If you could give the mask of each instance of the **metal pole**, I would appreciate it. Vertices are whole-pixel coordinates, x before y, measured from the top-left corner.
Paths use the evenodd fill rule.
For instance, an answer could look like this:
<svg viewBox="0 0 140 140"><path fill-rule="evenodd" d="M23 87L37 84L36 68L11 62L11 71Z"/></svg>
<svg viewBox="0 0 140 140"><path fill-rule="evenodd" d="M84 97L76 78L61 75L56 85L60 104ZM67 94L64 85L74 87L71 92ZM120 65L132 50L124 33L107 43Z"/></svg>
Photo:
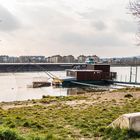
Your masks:
<svg viewBox="0 0 140 140"><path fill-rule="evenodd" d="M137 79L138 67L136 65L136 70L135 79L135 83L137 83Z"/></svg>
<svg viewBox="0 0 140 140"><path fill-rule="evenodd" d="M135 78L135 83L137 83L137 74L138 70L137 63L137 57L135 60L136 69Z"/></svg>
<svg viewBox="0 0 140 140"><path fill-rule="evenodd" d="M130 84L132 80L132 65L130 68Z"/></svg>
<svg viewBox="0 0 140 140"><path fill-rule="evenodd" d="M137 63L137 57L135 57L135 83L137 83L137 74L138 70Z"/></svg>

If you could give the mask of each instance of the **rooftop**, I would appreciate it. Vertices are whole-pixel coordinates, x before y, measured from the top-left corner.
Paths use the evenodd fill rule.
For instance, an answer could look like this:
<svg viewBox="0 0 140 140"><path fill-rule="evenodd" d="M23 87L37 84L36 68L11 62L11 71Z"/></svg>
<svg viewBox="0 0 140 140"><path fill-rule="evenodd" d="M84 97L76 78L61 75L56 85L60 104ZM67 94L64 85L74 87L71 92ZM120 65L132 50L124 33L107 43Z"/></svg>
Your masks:
<svg viewBox="0 0 140 140"><path fill-rule="evenodd" d="M94 70L84 69L80 70L74 69L67 69L67 71L80 72L102 72L102 70Z"/></svg>

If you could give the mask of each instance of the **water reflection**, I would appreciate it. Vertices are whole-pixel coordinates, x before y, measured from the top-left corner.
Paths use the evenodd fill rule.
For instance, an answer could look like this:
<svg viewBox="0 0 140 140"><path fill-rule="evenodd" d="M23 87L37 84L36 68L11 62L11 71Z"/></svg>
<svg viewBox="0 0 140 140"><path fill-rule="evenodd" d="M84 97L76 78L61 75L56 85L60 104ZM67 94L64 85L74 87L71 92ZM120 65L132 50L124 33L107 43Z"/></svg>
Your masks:
<svg viewBox="0 0 140 140"><path fill-rule="evenodd" d="M74 95L85 94L86 92L86 91L80 88L68 88L67 91L67 95Z"/></svg>
<svg viewBox="0 0 140 140"><path fill-rule="evenodd" d="M42 73L44 72L40 72L38 73L0 73L0 90L1 92L0 97L0 101L18 101L32 99L38 99L42 98L43 95L58 96L63 96L80 94L84 94L86 91L81 88L58 88L50 86L51 87L33 88L29 87L29 85L31 85L35 78L46 77L46 74ZM60 76L64 76L65 74L65 72L55 72Z"/></svg>

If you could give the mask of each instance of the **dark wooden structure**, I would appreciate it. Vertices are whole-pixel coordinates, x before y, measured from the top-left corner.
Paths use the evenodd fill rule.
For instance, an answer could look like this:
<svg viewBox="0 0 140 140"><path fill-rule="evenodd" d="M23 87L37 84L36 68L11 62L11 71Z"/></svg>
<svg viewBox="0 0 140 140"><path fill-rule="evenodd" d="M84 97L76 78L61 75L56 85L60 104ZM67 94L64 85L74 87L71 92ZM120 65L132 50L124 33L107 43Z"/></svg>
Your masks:
<svg viewBox="0 0 140 140"><path fill-rule="evenodd" d="M116 73L114 72L110 72L110 65L102 65L97 64L93 65L87 65L86 69L73 69L67 70L67 76L74 77L75 77L77 81L93 81L108 80L112 80L116 78Z"/></svg>
<svg viewBox="0 0 140 140"><path fill-rule="evenodd" d="M103 72L110 72L110 65L104 64L94 64L92 65L87 65L86 69L91 70L101 70Z"/></svg>

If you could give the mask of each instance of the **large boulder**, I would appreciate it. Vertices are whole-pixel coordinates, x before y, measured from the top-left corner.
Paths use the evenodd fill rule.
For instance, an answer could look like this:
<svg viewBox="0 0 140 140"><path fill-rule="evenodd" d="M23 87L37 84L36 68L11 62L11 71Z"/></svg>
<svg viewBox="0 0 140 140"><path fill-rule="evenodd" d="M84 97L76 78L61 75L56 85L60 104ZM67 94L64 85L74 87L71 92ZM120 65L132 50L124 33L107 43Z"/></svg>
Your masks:
<svg viewBox="0 0 140 140"><path fill-rule="evenodd" d="M126 129L130 129L136 131L140 131L140 112L135 113L125 114L124 114L118 118L110 124L111 127L116 128L118 127L122 129L125 128Z"/></svg>

